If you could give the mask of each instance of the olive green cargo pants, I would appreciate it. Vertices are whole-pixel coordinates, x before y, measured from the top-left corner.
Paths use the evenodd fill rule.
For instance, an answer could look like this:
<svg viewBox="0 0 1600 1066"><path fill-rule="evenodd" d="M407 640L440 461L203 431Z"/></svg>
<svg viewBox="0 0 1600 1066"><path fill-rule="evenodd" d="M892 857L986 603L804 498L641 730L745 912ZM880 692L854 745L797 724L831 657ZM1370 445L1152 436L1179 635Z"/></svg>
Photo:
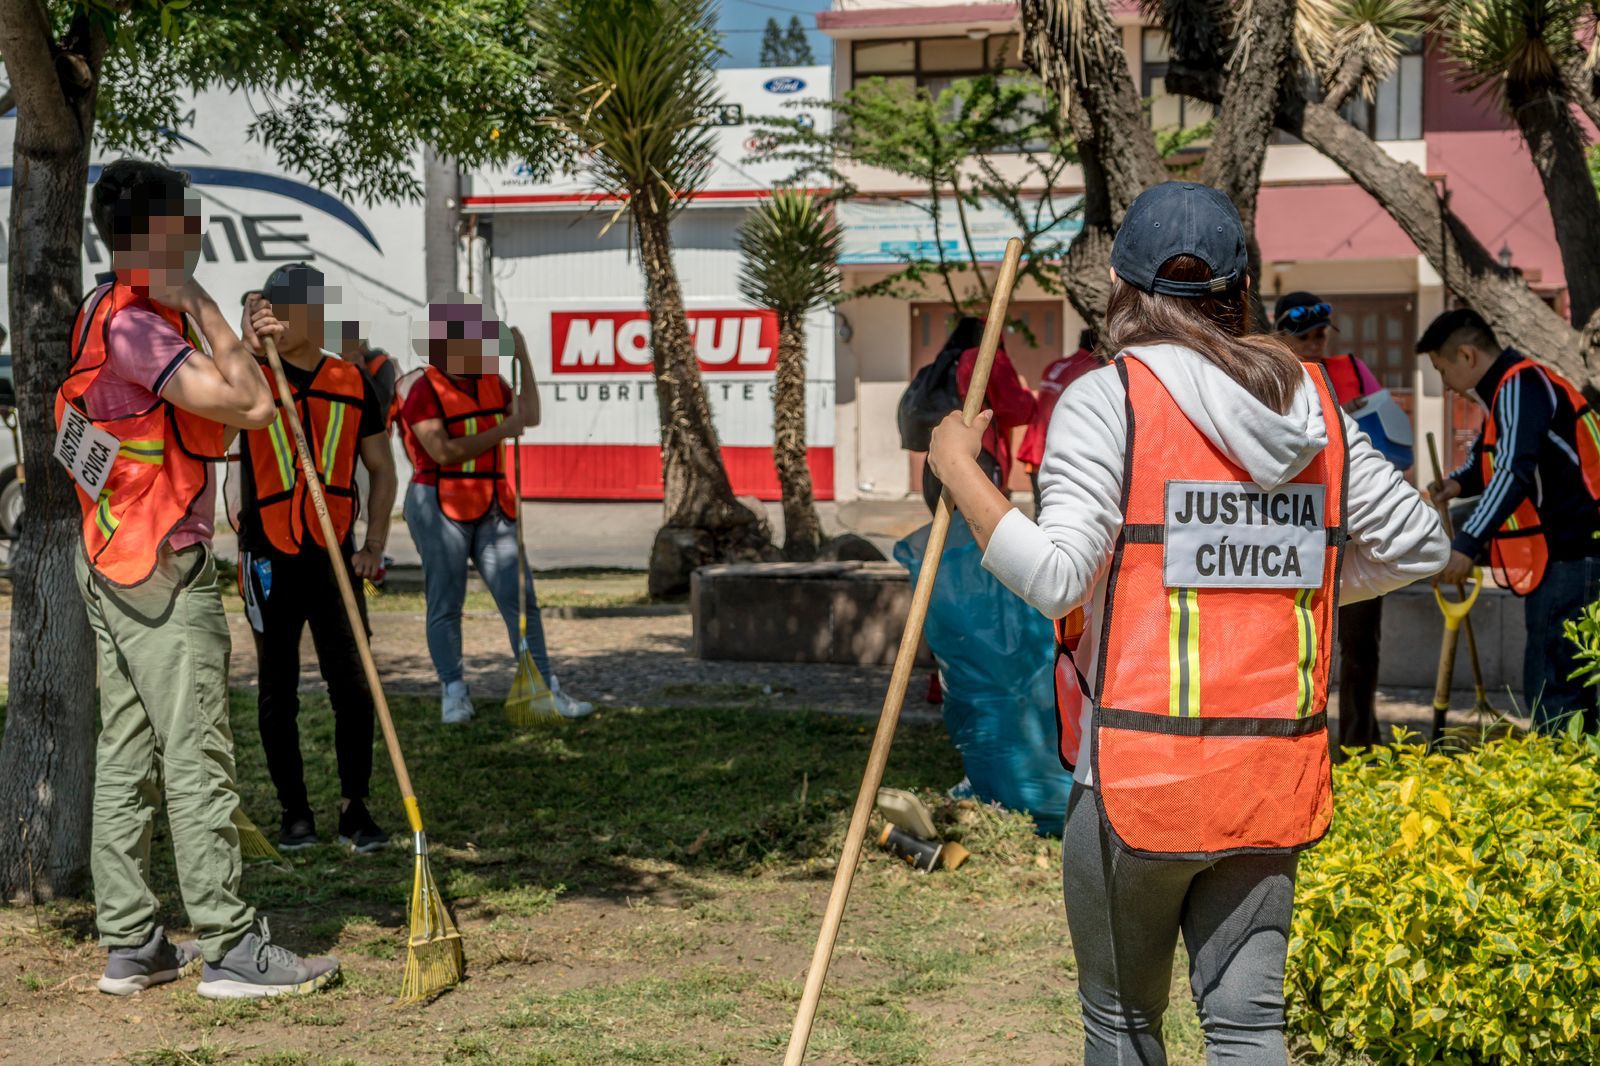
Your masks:
<svg viewBox="0 0 1600 1066"><path fill-rule="evenodd" d="M147 881L154 819L164 793L182 899L206 959L215 962L250 929L254 914L239 896L242 867L238 833L232 819L238 804L227 689L230 638L209 546L196 546L176 552L164 551L151 578L129 589L115 588L95 574L80 551L77 560L77 581L97 643L101 716L96 765L91 863L101 944L107 947L141 945L148 940L156 920L157 901Z"/></svg>

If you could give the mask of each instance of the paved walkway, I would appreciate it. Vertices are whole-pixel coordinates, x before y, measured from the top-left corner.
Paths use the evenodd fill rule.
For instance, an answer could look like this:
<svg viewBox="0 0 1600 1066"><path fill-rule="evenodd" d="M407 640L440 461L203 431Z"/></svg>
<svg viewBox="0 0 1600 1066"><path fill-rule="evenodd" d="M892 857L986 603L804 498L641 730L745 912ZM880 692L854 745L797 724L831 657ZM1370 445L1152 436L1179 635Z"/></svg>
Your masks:
<svg viewBox="0 0 1600 1066"><path fill-rule="evenodd" d="M523 506L528 548L533 567L540 570L595 568L646 569L653 539L663 517L660 503L578 502L533 502ZM920 498L897 501L857 501L841 504L826 502L817 505L827 533L854 532L872 541L888 556L893 543L929 521L930 515ZM397 519L392 527L388 552L400 567L420 566L420 559L403 520ZM219 557L232 560L238 554L234 537L225 525L214 541ZM773 503L763 505L776 536L781 540L783 525L780 505Z"/></svg>

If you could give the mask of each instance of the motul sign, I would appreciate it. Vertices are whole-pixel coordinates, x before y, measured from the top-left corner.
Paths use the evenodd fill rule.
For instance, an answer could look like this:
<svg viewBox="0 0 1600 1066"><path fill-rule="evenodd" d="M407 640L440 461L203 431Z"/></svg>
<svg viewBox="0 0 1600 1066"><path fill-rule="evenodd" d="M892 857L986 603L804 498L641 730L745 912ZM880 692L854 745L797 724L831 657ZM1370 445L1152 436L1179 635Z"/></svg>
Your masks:
<svg viewBox="0 0 1600 1066"><path fill-rule="evenodd" d="M552 372L557 375L598 374L638 374L650 371L653 357L650 322L647 311L551 312ZM775 369L778 327L772 311L738 310L688 310L688 323L701 369L710 372L770 373Z"/></svg>

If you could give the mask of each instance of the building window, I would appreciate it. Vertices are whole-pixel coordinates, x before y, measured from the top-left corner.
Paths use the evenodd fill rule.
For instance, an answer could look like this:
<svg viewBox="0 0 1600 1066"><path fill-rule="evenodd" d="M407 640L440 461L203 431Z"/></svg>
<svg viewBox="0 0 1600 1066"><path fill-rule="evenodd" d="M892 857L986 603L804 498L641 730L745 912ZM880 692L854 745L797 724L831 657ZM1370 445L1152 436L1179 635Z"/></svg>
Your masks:
<svg viewBox="0 0 1600 1066"><path fill-rule="evenodd" d="M1195 129L1211 121L1215 110L1210 104L1182 96L1169 94L1164 84L1170 61L1170 48L1167 31L1159 28L1146 28L1142 33L1141 91L1147 106L1150 122L1154 129L1168 131ZM1196 142L1196 146L1203 146L1206 142Z"/></svg>
<svg viewBox="0 0 1600 1066"><path fill-rule="evenodd" d="M1357 92L1341 109L1341 115L1375 140L1413 140L1422 138L1423 86L1423 68L1422 41L1419 36L1408 40L1405 53L1399 57L1395 73L1378 84L1374 100L1370 102Z"/></svg>
<svg viewBox="0 0 1600 1066"><path fill-rule="evenodd" d="M978 76L996 70L1017 70L1023 67L1019 37L1015 34L996 34L980 39L967 36L923 38L907 40L870 40L854 42L852 70L855 82L877 77L917 85L936 95L956 80Z"/></svg>
<svg viewBox="0 0 1600 1066"><path fill-rule="evenodd" d="M1333 307L1332 322L1338 332L1331 337L1331 352L1352 352L1365 362L1384 387L1398 393L1409 393L1416 365L1415 344L1416 315L1413 297L1407 294L1390 295L1335 295L1328 298Z"/></svg>

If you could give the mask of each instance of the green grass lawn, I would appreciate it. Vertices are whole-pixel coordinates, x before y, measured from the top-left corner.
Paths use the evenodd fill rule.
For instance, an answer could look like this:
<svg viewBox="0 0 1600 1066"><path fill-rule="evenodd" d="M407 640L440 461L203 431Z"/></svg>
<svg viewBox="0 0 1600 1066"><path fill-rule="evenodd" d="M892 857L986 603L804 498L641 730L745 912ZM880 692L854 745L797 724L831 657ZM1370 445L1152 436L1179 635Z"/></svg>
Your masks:
<svg viewBox="0 0 1600 1066"><path fill-rule="evenodd" d="M397 1007L411 867L393 775L379 753L372 806L398 844L381 856L354 857L329 844L292 857L290 867L249 866L245 894L271 916L278 939L298 949L340 954L345 979L329 993L294 1001L218 1005L199 999L189 986L113 1002L83 990L99 963L88 904L51 903L36 931L26 908L0 911L0 1016L50 1018L21 1027L24 1054L58 1051L75 1039L143 1063L773 1063L781 1054L871 735L859 719L732 710L611 709L551 732L515 733L486 701L470 728L442 727L435 703L405 698L393 704L430 837L433 869L463 928L469 980L426 1006ZM1059 842L1036 838L1027 819L971 805L940 805L942 827L974 852L962 870L919 875L869 845L850 903L812 1044L812 1063L1080 1062L1081 1028L1059 889ZM962 773L941 726L902 727L885 782L935 795ZM309 784L324 837L335 831L337 791L326 700L309 696L301 718ZM236 694L233 713L244 810L264 829L275 830L278 813L256 737L253 697ZM1169 1029L1173 1063L1204 1061L1179 957ZM164 830L157 837L154 876L167 924L185 927Z"/></svg>

